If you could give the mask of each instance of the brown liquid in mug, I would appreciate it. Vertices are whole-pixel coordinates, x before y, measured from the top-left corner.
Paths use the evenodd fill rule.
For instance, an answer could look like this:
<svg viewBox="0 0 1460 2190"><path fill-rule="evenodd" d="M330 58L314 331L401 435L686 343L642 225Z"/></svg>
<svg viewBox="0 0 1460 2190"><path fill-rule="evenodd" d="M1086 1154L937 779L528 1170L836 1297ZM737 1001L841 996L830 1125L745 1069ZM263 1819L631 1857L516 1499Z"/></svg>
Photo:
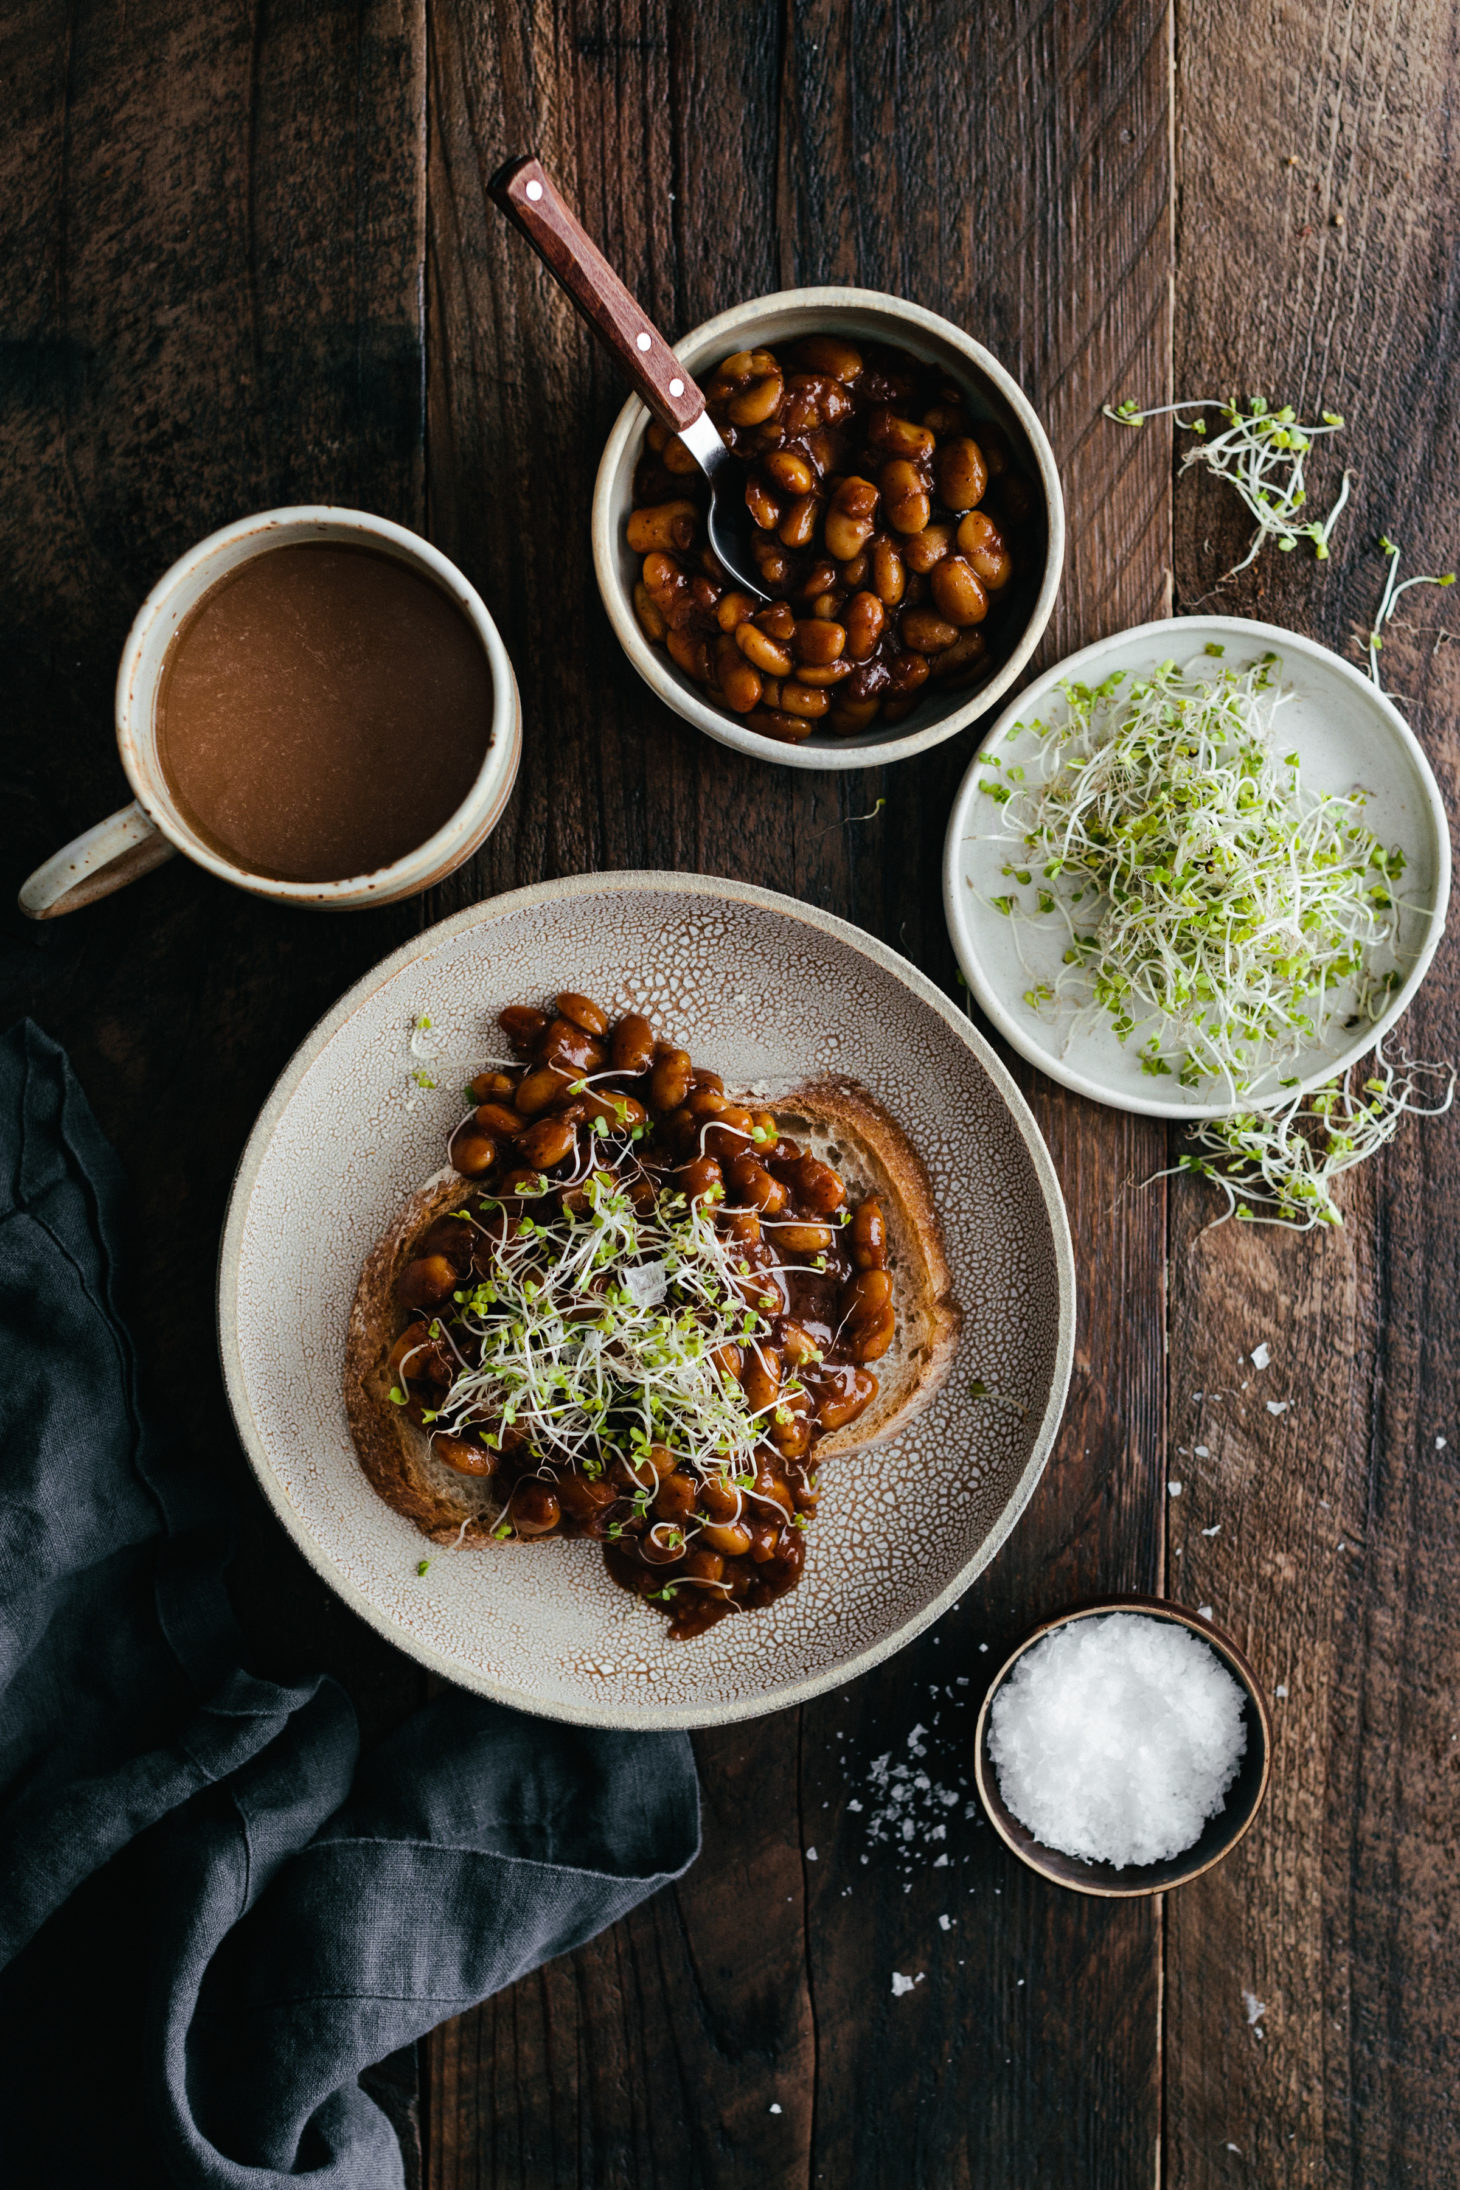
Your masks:
<svg viewBox="0 0 1460 2190"><path fill-rule="evenodd" d="M206 592L179 627L164 664L157 697L157 746L163 772L185 819L232 863L273 879L320 882L368 874L413 850L442 827L467 796L488 748L493 697L490 666L467 615L444 593L410 566L374 549L322 542L278 546L252 557Z"/></svg>

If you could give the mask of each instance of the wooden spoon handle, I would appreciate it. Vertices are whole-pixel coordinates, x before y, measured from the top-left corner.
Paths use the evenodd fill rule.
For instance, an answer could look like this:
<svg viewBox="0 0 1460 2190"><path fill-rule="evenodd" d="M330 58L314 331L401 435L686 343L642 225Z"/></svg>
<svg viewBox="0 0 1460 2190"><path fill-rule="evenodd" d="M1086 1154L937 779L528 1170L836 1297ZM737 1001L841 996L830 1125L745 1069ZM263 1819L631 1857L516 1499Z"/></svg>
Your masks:
<svg viewBox="0 0 1460 2190"><path fill-rule="evenodd" d="M507 162L492 178L488 193L516 224L604 344L613 352L644 402L661 422L676 432L692 423L706 408L703 394L572 213L533 155L524 155Z"/></svg>

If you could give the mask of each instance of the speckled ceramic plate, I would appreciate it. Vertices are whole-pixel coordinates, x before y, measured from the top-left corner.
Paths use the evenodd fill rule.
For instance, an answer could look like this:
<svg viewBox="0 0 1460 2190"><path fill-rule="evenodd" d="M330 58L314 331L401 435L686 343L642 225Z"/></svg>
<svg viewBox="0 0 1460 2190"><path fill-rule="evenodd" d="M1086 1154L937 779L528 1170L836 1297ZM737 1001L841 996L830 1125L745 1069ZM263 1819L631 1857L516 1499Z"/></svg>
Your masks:
<svg viewBox="0 0 1460 2190"><path fill-rule="evenodd" d="M1074 1265L1060 1188L1032 1116L1009 1075L961 1012L909 964L861 931L800 902L740 883L672 874L626 873L559 880L488 901L416 938L357 985L306 1040L264 1108L240 1164L223 1238L219 1306L222 1359L239 1433L271 1504L316 1569L363 1618L445 1678L523 1709L583 1723L644 1728L688 1727L748 1717L799 1702L866 1669L923 1631L996 1554L1033 1490L1051 1447L1065 1396L1073 1338ZM429 1544L375 1495L358 1465L346 1424L341 1381L346 1322L362 1261L409 1193L442 1164L462 1080L498 1042L496 1011L570 986L615 1009L640 1008L730 1082L786 1090L827 1072L856 1079L895 1114L931 1172L964 1330L944 1386L901 1436L828 1463L802 1585L766 1611L723 1621L697 1642L671 1643L664 1620L609 1582L597 1545L581 1541L449 1551ZM410 1033L419 1016L431 1018L437 1091L414 1085Z"/></svg>

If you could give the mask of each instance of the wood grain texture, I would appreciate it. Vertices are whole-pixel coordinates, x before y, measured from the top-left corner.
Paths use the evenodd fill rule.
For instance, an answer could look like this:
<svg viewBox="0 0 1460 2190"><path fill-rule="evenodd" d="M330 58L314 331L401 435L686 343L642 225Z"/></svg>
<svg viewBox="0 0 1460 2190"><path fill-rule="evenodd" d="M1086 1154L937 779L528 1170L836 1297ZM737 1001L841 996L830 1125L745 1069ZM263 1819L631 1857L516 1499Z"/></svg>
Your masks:
<svg viewBox="0 0 1460 2190"><path fill-rule="evenodd" d="M677 359L667 339L649 324L642 306L633 298L535 157L521 154L497 172L488 189L493 200L512 219L547 268L563 286L612 355L622 375L658 419L672 431L687 429L705 410L704 396Z"/></svg>
<svg viewBox="0 0 1460 2190"><path fill-rule="evenodd" d="M284 1541L236 1447L217 1366L212 1297L218 1235L232 1172L257 1110L293 1047L337 993L419 921L419 906L342 918L302 917L231 890L179 860L103 904L38 929L13 911L15 889L33 864L128 797L112 732L112 681L125 630L148 588L177 554L224 520L292 500L339 500L419 524L423 513L420 286L424 249L424 29L415 0L370 0L362 7L144 4L113 12L34 1L6 12L4 81L15 88L17 119L0 152L6 205L3 552L11 734L4 755L7 832L0 953L6 1019L27 1010L64 1044L133 1182L132 1322L161 1407L187 1430L197 1463L229 1475L244 1519L233 1583L260 1669L339 1671L373 1723L393 1718L420 1691L417 1674L340 1605Z"/></svg>
<svg viewBox="0 0 1460 2190"><path fill-rule="evenodd" d="M1050 650L1162 611L1169 595L1169 463L1163 441L1094 432L1099 403L1132 372L1163 384L1169 372L1169 20L1157 4L982 19L966 8L515 5L432 8L428 449L432 533L487 592L520 670L528 732L517 800L472 870L435 893L440 910L541 874L656 863L755 879L850 915L954 987L937 886L944 822L974 737L883 774L827 780L752 763L702 739L653 701L619 653L595 595L586 528L594 467L624 390L563 300L484 197L503 155L531 142L630 287L672 336L737 299L795 283L851 279L911 296L976 331L1028 386L1066 468L1074 549ZM698 1743L707 1803L705 1856L683 1885L594 1945L439 2034L430 2050L430 2181L457 2186L907 2184L1077 2180L1096 2189L1148 2179L1158 2138L1158 1917L1042 1895L962 1810L913 1878L866 1831L868 1769L945 1707L927 1769L951 1787L961 1767L955 1688L1036 1615L1097 1590L1154 1585L1161 1557L1163 1191L1125 1191L1164 1160L1161 1132L1030 1086L1073 1210L1084 1279L1078 1380L1066 1431L1029 1519L977 1592L937 1632L842 1697ZM925 1979L894 2001L893 1969Z"/></svg>
<svg viewBox="0 0 1460 2190"><path fill-rule="evenodd" d="M1265 1818L1232 1863L1173 1900L1168 1915L1166 2174L1180 2190L1237 2182L1378 2186L1450 2183L1460 2174L1454 1825L1457 1788L1457 1418L1453 1360L1460 1224L1452 1123L1406 1127L1386 1156L1348 1183L1344 1232L1318 1239L1200 1227L1213 1208L1198 1189L1173 1197L1171 1351L1173 1470L1184 1479L1170 1593L1214 1608L1278 1689L1273 1789ZM1178 393L1256 392L1345 414L1350 431L1314 471L1314 504L1324 508L1346 460L1356 477L1330 565L1268 555L1212 604L1294 625L1356 660L1383 583L1380 530L1404 543L1407 571L1453 568L1460 526L1452 356L1457 296L1451 100L1457 62L1455 15L1443 6L1274 7L1261 32L1282 67L1253 67L1247 27L1227 8L1183 0L1179 15ZM1449 596L1419 591L1383 656L1386 680L1411 716L1455 811L1460 668ZM1192 477L1176 493L1178 596L1195 602L1240 554L1245 530L1226 489ZM1453 942L1443 947L1400 1036L1417 1056L1460 1056L1460 988ZM1274 1358L1261 1374L1242 1358L1265 1339ZM1250 2028L1244 1990L1266 2009Z"/></svg>
<svg viewBox="0 0 1460 2190"><path fill-rule="evenodd" d="M1236 9L1182 0L1177 25L1176 389L1171 388L1171 24L1157 0L995 10L891 0L482 0L416 0L80 9L24 0L7 15L3 540L11 696L9 882L125 795L109 731L112 669L136 602L173 555L224 518L293 498L338 498L428 528L485 593L520 670L527 734L518 794L483 853L421 906L313 920L243 898L178 863L91 912L38 931L6 915L0 957L6 1000L64 1040L137 1185L135 1326L163 1399L245 1502L237 1591L261 1666L341 1672L374 1728L410 1704L417 1676L318 1586L255 1500L229 1427L210 1332L214 1244L233 1164L267 1086L316 1014L418 921L539 875L648 864L747 877L847 913L953 987L937 883L943 821L975 737L878 775L823 778L742 761L659 709L622 658L595 596L586 517L596 459L623 393L612 367L485 196L498 162L531 142L655 321L676 335L732 300L802 280L859 281L909 295L973 329L1022 379L1048 422L1070 495L1071 561L1043 658L1167 608L1173 562L1170 433L1102 422L1107 397L1262 391L1346 412L1351 432L1313 468L1316 501L1349 459L1359 476L1329 564L1269 556L1217 599L1356 651L1383 579L1377 532L1403 540L1410 570L1455 562L1454 17L1434 0ZM436 2036L429 2055L427 2180L439 2190L736 2190L736 2185L971 2186L1441 2185L1460 2177L1455 1883L1457 1456L1453 1353L1460 1220L1449 1126L1416 1127L1349 1190L1346 1232L1318 1241L1202 1227L1202 1189L1134 1191L1163 1158L1159 1128L1096 1111L1022 1073L1074 1215L1082 1292L1077 1378L1062 1442L1019 1533L962 1606L896 1662L808 1710L701 1740L707 1853L679 1889ZM1039 1616L1096 1591L1161 1586L1230 1626L1284 1698L1268 1813L1234 1861L1159 1909L1107 1908L1049 1894L1003 1856L960 1798L963 1747L987 1666ZM1416 595L1384 658L1454 803L1460 792L1452 596ZM1177 600L1194 607L1244 544L1229 494L1193 474L1175 491ZM1410 1023L1417 1054L1460 1055L1455 955L1443 950ZM931 1781L908 1849L880 1836L879 1758ZM409 2063L386 2077L409 2125Z"/></svg>

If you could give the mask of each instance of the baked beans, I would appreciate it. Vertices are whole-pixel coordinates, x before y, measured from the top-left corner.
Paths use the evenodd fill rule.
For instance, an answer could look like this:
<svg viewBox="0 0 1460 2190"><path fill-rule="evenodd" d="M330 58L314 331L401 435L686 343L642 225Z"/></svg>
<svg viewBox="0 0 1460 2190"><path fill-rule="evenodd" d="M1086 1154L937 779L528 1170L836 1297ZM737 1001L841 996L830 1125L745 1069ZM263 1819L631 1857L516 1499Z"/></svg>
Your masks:
<svg viewBox="0 0 1460 2190"><path fill-rule="evenodd" d="M746 466L745 497L753 522L751 550L771 605L763 608L730 582L703 538L709 487L678 437L652 423L635 477L627 544L644 558L634 604L644 633L728 710L765 735L798 743L818 729L841 735L903 720L925 692L961 687L989 670L1017 635L1009 582L1035 559L1034 494L997 422L977 416L942 371L899 350L816 334L780 354L760 348L727 357L705 386L709 412L727 444Z"/></svg>
<svg viewBox="0 0 1460 2190"><path fill-rule="evenodd" d="M474 1191L412 1243L395 1284L402 1326L389 1358L394 1400L429 1437L437 1461L461 1476L493 1478L500 1538L588 1537L602 1544L612 1578L667 1615L676 1638L696 1636L725 1616L765 1606L797 1584L817 1503L816 1440L856 1420L879 1390L874 1369L895 1334L895 1295L884 1212L875 1196L854 1197L837 1168L781 1133L771 1112L741 1104L638 1012L613 1018L582 992L562 992L550 1010L512 1006L499 1020L517 1061L475 1076L449 1154ZM676 1416L623 1363L611 1308L657 1287L688 1348L690 1380L708 1412ZM548 1400L505 1399L487 1326L516 1283L527 1301L570 1269L574 1281L553 1297L551 1338L535 1340L529 1319L512 1326L519 1352L541 1344ZM576 1419L561 1364L592 1332L593 1378L621 1376L597 1414ZM687 1266L688 1248L645 1262L667 1236L703 1255L694 1282L665 1274ZM682 1430L688 1419L713 1425L698 1449Z"/></svg>

